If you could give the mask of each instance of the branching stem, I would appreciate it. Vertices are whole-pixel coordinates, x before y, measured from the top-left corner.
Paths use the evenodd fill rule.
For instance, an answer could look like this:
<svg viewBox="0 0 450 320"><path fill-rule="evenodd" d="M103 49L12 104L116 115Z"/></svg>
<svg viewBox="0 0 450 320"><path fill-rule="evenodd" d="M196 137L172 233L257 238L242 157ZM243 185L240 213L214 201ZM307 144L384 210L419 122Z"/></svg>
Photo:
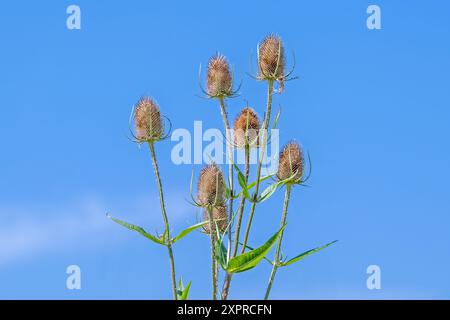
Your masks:
<svg viewBox="0 0 450 320"><path fill-rule="evenodd" d="M243 215L245 204L245 199L246 199L244 195L242 195L240 200L240 204L238 210L238 216L235 233L234 242L234 246L231 258L235 257L237 253L239 244L239 238ZM231 282L232 278L232 273L227 273L224 283L222 293L222 300L227 300ZM246 182L248 181L249 173L250 152L250 148L247 143L245 146L245 176Z"/></svg>
<svg viewBox="0 0 450 320"><path fill-rule="evenodd" d="M270 292L272 287L278 267L280 257L282 240L283 238L284 230L283 230L280 235L277 245L271 274L269 280L264 299L267 300L269 297ZM287 183L286 188L284 202L283 207L283 211L281 221L281 227L283 227L286 223L287 216L291 190L292 186L288 184Z"/></svg>
<svg viewBox="0 0 450 320"><path fill-rule="evenodd" d="M267 137L269 129L270 118L272 102L273 91L274 85L274 80L268 80L267 104L262 130L262 142L260 146L260 158L258 164L256 175L256 179L255 192L253 196L253 201L246 230L242 248L241 250L243 254L245 252L252 223L257 201L260 184L261 171L263 159L264 158L267 146Z"/></svg>
<svg viewBox="0 0 450 320"><path fill-rule="evenodd" d="M151 157L159 191L159 195L161 210L165 226L165 233L166 239L164 239L168 251L170 266L173 296L176 301L177 299L177 290L175 270L175 265L173 253L172 246L168 217L166 211L164 198L162 184L154 146L154 142L149 142Z"/></svg>
<svg viewBox="0 0 450 320"><path fill-rule="evenodd" d="M216 259L215 250L215 246L216 240L213 214L212 209L213 208L207 207L209 222L210 237L211 243L211 263L212 285L212 298L213 300L217 300L218 276L217 275L218 271L218 267Z"/></svg>
<svg viewBox="0 0 450 320"><path fill-rule="evenodd" d="M228 165L229 165L228 172L228 179L230 194L229 204L228 208L229 212L228 217L228 221L231 221L233 214L233 198L234 194L233 179L233 148L231 138L231 132L226 109L224 98L222 97L219 98L221 113L224 125L226 140L227 149ZM227 232L228 238L228 246L231 248L232 243L231 228L229 228Z"/></svg>

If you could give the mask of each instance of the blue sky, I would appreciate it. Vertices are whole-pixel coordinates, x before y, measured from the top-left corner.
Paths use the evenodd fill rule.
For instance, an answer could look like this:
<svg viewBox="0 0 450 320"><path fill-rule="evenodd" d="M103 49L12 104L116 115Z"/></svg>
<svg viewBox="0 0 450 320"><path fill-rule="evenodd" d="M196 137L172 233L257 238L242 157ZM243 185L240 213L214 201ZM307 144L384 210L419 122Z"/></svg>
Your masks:
<svg viewBox="0 0 450 320"><path fill-rule="evenodd" d="M311 155L314 167L309 188L294 189L283 250L291 255L335 239L341 240L335 245L279 272L271 296L277 299L381 299L450 299L450 192L449 105L448 76L450 72L450 4L443 1L328 1L293 1L289 3L229 1L224 2L126 1L15 1L2 4L0 16L0 102L1 106L0 209L0 298L113 299L170 299L167 251L112 223L105 216L106 212L143 226L150 231L162 229L155 183L147 149L138 147L127 139L130 107L145 93L154 96L175 127L192 129L194 120L202 120L205 128L222 128L217 103L200 98L197 77L199 63L205 64L217 50L227 55L238 79L243 81L241 96L228 102L232 119L248 101L262 116L266 84L252 80L246 75L258 41L273 31L283 37L287 52L295 52L299 79L288 83L284 94L275 96L274 105L283 107L279 125L282 144L296 138ZM157 145L170 218L175 232L197 221L198 211L187 203L192 165L173 165L169 155L174 143L169 140ZM209 299L209 241L203 234L195 233L175 245L178 276L192 281L191 298ZM230 298L261 298L270 272L269 265L265 264L234 278ZM280 193L257 209L251 243L263 243L279 223L282 197ZM81 266L82 290L66 290L66 266L74 264ZM75 2L82 11L82 30L66 29L66 7ZM382 30L366 29L367 5L379 4L382 14ZM373 263L381 267L382 290L368 290L366 268Z"/></svg>

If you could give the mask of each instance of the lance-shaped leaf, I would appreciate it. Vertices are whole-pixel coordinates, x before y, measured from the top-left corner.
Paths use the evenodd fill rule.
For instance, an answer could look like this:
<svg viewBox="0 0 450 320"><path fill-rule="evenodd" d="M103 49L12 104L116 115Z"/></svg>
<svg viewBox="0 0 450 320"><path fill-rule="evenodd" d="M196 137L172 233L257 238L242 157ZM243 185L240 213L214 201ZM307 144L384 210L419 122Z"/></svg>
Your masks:
<svg viewBox="0 0 450 320"><path fill-rule="evenodd" d="M278 125L279 120L281 113L281 108L280 108L277 113L275 117L275 119L272 126L272 129L276 129ZM272 137L272 130L271 130L268 136L268 141L271 141Z"/></svg>
<svg viewBox="0 0 450 320"><path fill-rule="evenodd" d="M260 183L274 176L274 174L270 174L260 178ZM255 181L247 185L247 190L250 190L251 189L256 185L257 181Z"/></svg>
<svg viewBox="0 0 450 320"><path fill-rule="evenodd" d="M241 272L246 271L253 268L263 259L273 246L282 232L285 227L285 225L276 233L263 245L255 249L240 255L236 257L231 259L228 264L226 271L230 273L237 273Z"/></svg>
<svg viewBox="0 0 450 320"><path fill-rule="evenodd" d="M174 243L179 240L181 239L193 231L203 226L208 223L210 222L208 221L205 221L198 223L187 228L180 232L172 241L172 243Z"/></svg>
<svg viewBox="0 0 450 320"><path fill-rule="evenodd" d="M227 258L227 250L224 245L221 239L220 241L216 241L216 247L215 251L217 260L222 268L222 269L227 270L228 259Z"/></svg>
<svg viewBox="0 0 450 320"><path fill-rule="evenodd" d="M238 174L238 180L242 188L242 190L240 194L244 195L245 198L251 202L254 202L255 199L251 196L250 197L249 190L250 190L256 185L256 181L253 182L249 184L248 185L246 179L245 181L245 177L242 173L242 176L240 179L241 174ZM260 178L260 183L272 177L274 175L267 175L267 176ZM241 182L242 178L245 182L245 184Z"/></svg>
<svg viewBox="0 0 450 320"><path fill-rule="evenodd" d="M187 300L188 298L190 287L191 287L191 283L192 281L189 282L185 288L183 284L182 278L180 278L177 290L177 296L178 300Z"/></svg>
<svg viewBox="0 0 450 320"><path fill-rule="evenodd" d="M247 182L245 176L240 169L235 163L234 166L234 167L238 173L238 181L240 185L243 189L246 189L247 187Z"/></svg>
<svg viewBox="0 0 450 320"><path fill-rule="evenodd" d="M259 198L258 202L262 202L266 200L272 196L280 185L280 182L275 182L267 187L261 194L260 198Z"/></svg>
<svg viewBox="0 0 450 320"><path fill-rule="evenodd" d="M183 290L181 295L180 300L188 300L188 297L192 281L189 281L189 282L185 288Z"/></svg>
<svg viewBox="0 0 450 320"><path fill-rule="evenodd" d="M277 113L277 114L273 123L273 127L271 128L275 129L277 128L279 120L281 113L281 108L280 108Z"/></svg>
<svg viewBox="0 0 450 320"><path fill-rule="evenodd" d="M216 224L216 236L215 251L216 258L220 266L221 266L225 271L228 264L229 256L230 251L226 249L223 243L223 241L226 231L221 235L219 229L217 222L215 222ZM230 223L227 228L230 227Z"/></svg>
<svg viewBox="0 0 450 320"><path fill-rule="evenodd" d="M286 179L276 182L275 182L270 185L262 192L260 197L258 198L258 202L263 202L268 199L275 193L277 189L283 186L288 183L292 182L292 179L295 177L296 173L295 173L290 177L289 177Z"/></svg>
<svg viewBox="0 0 450 320"><path fill-rule="evenodd" d="M289 260L285 262L280 263L279 266L287 266L292 264L308 256L324 249L333 244L337 242L339 240L336 240L329 243L319 247L306 251Z"/></svg>
<svg viewBox="0 0 450 320"><path fill-rule="evenodd" d="M273 262L266 257L264 257L264 261L265 260L272 265L273 265ZM250 250L254 250L254 248L248 245L245 246L245 247ZM241 245L243 245L243 243L241 242L238 243Z"/></svg>
<svg viewBox="0 0 450 320"><path fill-rule="evenodd" d="M112 217L108 214L107 217L118 224L130 230L137 232L148 239L158 244L162 245L166 245L163 241L156 237L146 232L143 228L123 221Z"/></svg>

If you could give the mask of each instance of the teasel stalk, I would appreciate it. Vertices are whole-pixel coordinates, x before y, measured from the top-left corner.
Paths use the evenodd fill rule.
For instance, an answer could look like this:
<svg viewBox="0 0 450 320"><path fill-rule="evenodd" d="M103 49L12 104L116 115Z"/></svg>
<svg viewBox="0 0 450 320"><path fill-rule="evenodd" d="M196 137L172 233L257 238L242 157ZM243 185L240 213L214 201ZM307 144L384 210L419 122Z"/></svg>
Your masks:
<svg viewBox="0 0 450 320"><path fill-rule="evenodd" d="M287 180L281 220L281 226L285 226L288 212L288 208L291 194L291 189L293 185L301 183L304 171L304 160L303 153L298 144L294 142L291 142L285 146L280 154L279 161L279 166L277 174L277 177L279 181ZM280 262L281 248L284 233L283 229L277 243L274 261L272 263L272 269L269 280L264 299L267 300L271 291Z"/></svg>
<svg viewBox="0 0 450 320"><path fill-rule="evenodd" d="M236 147L244 149L245 157L245 169L244 173L246 184L248 180L250 169L250 151L251 147L256 147L258 144L258 135L260 127L259 120L253 109L245 107L236 118L234 125L235 140L234 142ZM245 204L245 197L242 193L238 210L235 234L234 237L234 247L230 258L234 258L237 254L239 243L240 232ZM232 274L227 272L222 291L222 300L227 300L232 279Z"/></svg>
<svg viewBox="0 0 450 320"><path fill-rule="evenodd" d="M173 297L177 301L177 290L175 265L170 232L170 227L164 199L163 189L154 145L154 143L163 139L163 123L160 112L159 107L154 100L148 97L143 97L138 103L134 111L134 116L136 132L135 138L140 142L147 142L149 146L153 167L156 178L159 196L161 211L165 226L164 241L168 250Z"/></svg>
<svg viewBox="0 0 450 320"><path fill-rule="evenodd" d="M281 39L277 36L273 35L269 35L258 45L258 74L257 79L267 81L268 85L266 109L264 117L263 125L261 129L262 134L260 148L260 158L257 166L255 192L254 192L252 205L241 251L245 252L256 206L259 191L262 165L263 158L264 158L267 146L267 137L269 129L273 95L274 91L274 82L278 81L280 85L280 93L284 87L284 82L285 78L284 71L285 67L284 48Z"/></svg>
<svg viewBox="0 0 450 320"><path fill-rule="evenodd" d="M217 220L214 216L215 213L219 218L218 226L223 232L223 223L220 223L224 212L226 217L226 208L224 205L224 188L223 175L220 169L215 164L211 164L202 169L198 182L198 201L200 206L204 207L206 211L205 218L207 217L209 221L208 227L204 229L205 233L209 234L211 247L211 263L212 285L212 299L217 301L218 281L218 265L216 257L215 246L218 239L216 237L216 228L215 224Z"/></svg>
<svg viewBox="0 0 450 320"><path fill-rule="evenodd" d="M233 147L231 143L231 132L225 102L226 98L234 96L236 92L233 92L233 80L231 71L226 57L220 54L217 54L211 58L208 64L207 77L207 95L211 98L218 98L220 109L225 132L227 150L228 166L228 183L230 194L228 209L229 211L228 217L231 222L233 214L234 186L233 175L234 177L233 166ZM232 243L232 237L230 227L227 231L228 239L228 246L231 247Z"/></svg>
<svg viewBox="0 0 450 320"><path fill-rule="evenodd" d="M214 231L210 232L211 252L211 264L212 286L212 298L213 300L217 300L218 283L218 265L215 252L215 244L217 240ZM206 209L207 210L209 222L209 228L210 230L214 230L214 224L213 226L214 220L211 206Z"/></svg>
<svg viewBox="0 0 450 320"><path fill-rule="evenodd" d="M233 179L234 175L233 164L234 163L233 158L233 147L231 143L231 131L226 110L224 98L223 97L219 99L221 111L221 115L223 120L225 132L226 132L226 139L228 162L228 181L230 193L229 204L229 218L231 222L233 215L234 188L234 183ZM229 228L227 232L228 238L228 246L231 247L232 243L231 239L232 239L231 231Z"/></svg>

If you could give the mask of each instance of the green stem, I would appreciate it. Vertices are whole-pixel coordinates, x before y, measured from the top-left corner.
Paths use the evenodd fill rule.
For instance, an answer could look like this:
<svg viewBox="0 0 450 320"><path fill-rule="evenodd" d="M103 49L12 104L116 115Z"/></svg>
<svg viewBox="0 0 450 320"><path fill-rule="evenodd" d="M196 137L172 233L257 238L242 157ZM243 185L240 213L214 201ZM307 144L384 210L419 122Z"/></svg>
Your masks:
<svg viewBox="0 0 450 320"><path fill-rule="evenodd" d="M267 137L269 128L272 100L273 92L274 80L268 80L267 104L266 109L262 131L262 142L260 146L260 158L258 164L256 175L256 179L255 192L253 197L253 201L246 230L243 244L242 249L242 253L244 253L246 249L247 244L251 226L256 206L260 183L261 171L263 158L264 158L267 145Z"/></svg>
<svg viewBox="0 0 450 320"><path fill-rule="evenodd" d="M281 252L281 247L284 231L285 230L283 230L280 235L277 245L276 250L275 257L273 262L273 266L266 291L264 299L267 300L269 297L270 292L272 287L278 267L280 254ZM284 202L283 207L283 211L281 221L281 227L282 227L286 224L286 220L287 216L291 190L291 185L287 184L286 187Z"/></svg>
<svg viewBox="0 0 450 320"><path fill-rule="evenodd" d="M232 257L235 257L237 253L239 244L240 231L241 227L244 209L245 205L245 201L246 199L244 195L241 195L241 200L238 211L238 219L236 227L234 243L234 247ZM245 176L246 182L248 181L249 173L250 150L250 149L248 145L246 145L245 148Z"/></svg>
<svg viewBox="0 0 450 320"><path fill-rule="evenodd" d="M169 226L169 222L166 210L161 179L157 162L156 158L156 154L153 142L149 142L150 151L154 170L157 182L158 189L159 191L159 195L161 210L165 226L165 233L168 239L165 239L169 257L171 276L173 296L176 301L177 299L177 291L175 269L175 265L172 247L172 245Z"/></svg>
<svg viewBox="0 0 450 320"><path fill-rule="evenodd" d="M240 232L242 221L245 204L245 198L242 194L240 204L238 210L238 218L236 226L234 242L234 248L231 257L232 259L236 256L238 249ZM227 273L224 283L222 293L222 300L227 300L229 292L231 282L232 278L232 273ZM246 143L245 150L245 178L248 182L249 173L249 169L250 147Z"/></svg>
<svg viewBox="0 0 450 320"><path fill-rule="evenodd" d="M231 142L231 134L230 127L226 110L224 97L219 98L221 113L224 125L226 139L227 151L228 161L229 165L228 176L230 195L228 211L229 210L228 218L229 216L228 221L231 221L233 214L233 197L234 193L233 182L233 148ZM230 227L227 231L228 239L228 246L231 246L231 241L232 239Z"/></svg>
<svg viewBox="0 0 450 320"><path fill-rule="evenodd" d="M212 210L212 208L208 207L207 210L208 211L209 223L210 236L211 244L211 262L212 284L212 298L213 300L217 300L218 277L217 278L218 269L218 265L216 260L215 249L215 234L214 229L215 231L214 224L213 226L214 220Z"/></svg>

